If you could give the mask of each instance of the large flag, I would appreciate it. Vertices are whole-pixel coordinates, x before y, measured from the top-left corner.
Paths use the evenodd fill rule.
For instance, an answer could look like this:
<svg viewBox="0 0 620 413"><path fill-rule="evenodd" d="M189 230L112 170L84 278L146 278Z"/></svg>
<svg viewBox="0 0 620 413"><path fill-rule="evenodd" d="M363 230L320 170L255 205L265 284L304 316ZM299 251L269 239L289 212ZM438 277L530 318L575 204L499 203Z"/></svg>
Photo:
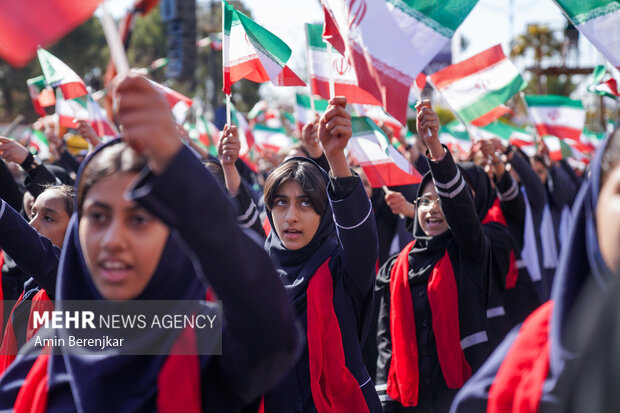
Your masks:
<svg viewBox="0 0 620 413"><path fill-rule="evenodd" d="M62 92L65 99L72 99L83 96L88 94L84 81L67 65L55 56L44 49L39 48L37 53L46 83L53 87L59 87Z"/></svg>
<svg viewBox="0 0 620 413"><path fill-rule="evenodd" d="M230 94L232 84L243 78L260 83L270 80L277 86L305 86L305 84L286 64L291 54L291 49L281 40L227 3L223 0L224 20L223 54L224 82L223 90L226 94Z"/></svg>
<svg viewBox="0 0 620 413"><path fill-rule="evenodd" d="M587 89L591 92L602 96L606 96L617 100L620 95L617 82L613 77L609 75L605 66L606 65L597 65L594 69L593 74L593 78L592 82Z"/></svg>
<svg viewBox="0 0 620 413"><path fill-rule="evenodd" d="M324 36L354 67L360 87L366 90L381 102L388 113L404 124L406 120L408 94L415 78L449 40L477 2L477 0L455 0L433 1L411 0L404 1L368 0L357 1L345 0L322 0L325 13L325 23Z"/></svg>
<svg viewBox="0 0 620 413"><path fill-rule="evenodd" d="M567 138L579 142L582 130L584 129L586 113L580 100L573 100L567 97L555 95L526 95L525 99L529 109L529 115L537 130L541 136L552 135L561 138Z"/></svg>
<svg viewBox="0 0 620 413"><path fill-rule="evenodd" d="M500 106L517 93L525 88L527 84L521 76L518 69L507 59L500 44L495 46L465 60L447 67L429 76L430 81L465 122L470 123L480 118L489 118L487 124L497 116ZM502 107L499 113L506 113ZM477 124L486 124L483 120Z"/></svg>
<svg viewBox="0 0 620 413"><path fill-rule="evenodd" d="M620 67L620 3L615 0L554 0L580 32L616 67Z"/></svg>
<svg viewBox="0 0 620 413"><path fill-rule="evenodd" d="M383 131L369 117L352 117L353 134L348 144L352 156L357 159L365 173L372 187L377 188L384 186L392 186L412 184L421 182L422 177L419 173L396 148L389 144L387 137Z"/></svg>
<svg viewBox="0 0 620 413"><path fill-rule="evenodd" d="M312 112L310 97L306 95L296 94L296 105L297 125L300 130L307 123L314 119L314 115ZM314 99L315 111L320 115L325 112L328 106L328 101L320 99Z"/></svg>
<svg viewBox="0 0 620 413"><path fill-rule="evenodd" d="M39 116L46 116L45 107L55 106L55 96L52 88L46 84L44 76L41 75L27 80L27 84L30 96L32 100L35 111Z"/></svg>
<svg viewBox="0 0 620 413"><path fill-rule="evenodd" d="M355 103L377 105L381 105L380 101L372 95L358 86L357 76L353 68L339 51L334 50L330 58L327 45L322 37L323 25L319 24L310 24L306 23L306 30L308 53L308 69L312 92L314 95L318 95L325 99L329 99L329 75L330 65L332 66L331 70L334 81L334 90L335 96L347 96L347 103Z"/></svg>
<svg viewBox="0 0 620 413"><path fill-rule="evenodd" d="M57 0L6 0L1 2L0 9L0 57L14 66L24 66L35 54L39 45L46 45L56 41L89 18L103 0L81 0L77 1Z"/></svg>

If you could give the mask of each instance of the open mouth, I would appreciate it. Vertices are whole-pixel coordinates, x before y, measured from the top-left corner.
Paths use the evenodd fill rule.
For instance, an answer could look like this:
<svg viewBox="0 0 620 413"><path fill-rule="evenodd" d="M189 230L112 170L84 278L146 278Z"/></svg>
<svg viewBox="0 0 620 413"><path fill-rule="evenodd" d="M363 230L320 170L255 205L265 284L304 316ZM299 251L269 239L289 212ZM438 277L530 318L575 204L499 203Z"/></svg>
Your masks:
<svg viewBox="0 0 620 413"><path fill-rule="evenodd" d="M433 226L440 225L443 223L443 219L442 219L435 217L432 217L425 219L426 224L430 226Z"/></svg>
<svg viewBox="0 0 620 413"><path fill-rule="evenodd" d="M300 231L296 229L286 229L285 231L284 229L284 234L285 238L290 239L288 240L293 240L298 238L302 235L302 231Z"/></svg>
<svg viewBox="0 0 620 413"><path fill-rule="evenodd" d="M104 260L99 263L100 272L104 280L110 282L118 282L123 280L127 278L133 270L132 266L122 261L114 260Z"/></svg>

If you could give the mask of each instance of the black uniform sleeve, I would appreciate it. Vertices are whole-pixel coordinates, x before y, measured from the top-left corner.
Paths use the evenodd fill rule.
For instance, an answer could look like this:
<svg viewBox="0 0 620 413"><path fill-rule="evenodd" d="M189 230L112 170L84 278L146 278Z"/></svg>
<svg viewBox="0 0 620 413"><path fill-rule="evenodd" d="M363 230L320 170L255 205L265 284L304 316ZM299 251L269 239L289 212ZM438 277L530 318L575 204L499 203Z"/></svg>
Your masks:
<svg viewBox="0 0 620 413"><path fill-rule="evenodd" d="M239 193L233 198L239 207L239 211L237 217L238 222L241 227L246 229L250 229L263 239L265 239L265 233L262 227L258 210L255 203L250 196L244 182L241 182L239 189Z"/></svg>
<svg viewBox="0 0 620 413"><path fill-rule="evenodd" d="M25 182L25 186L28 191L36 198L45 190L45 186L52 185L60 183L53 174L49 171L45 165L42 164L37 167L27 172L27 176Z"/></svg>
<svg viewBox="0 0 620 413"><path fill-rule="evenodd" d="M19 188L6 164L4 160L0 160L0 198L2 199L15 210L21 210L23 192Z"/></svg>
<svg viewBox="0 0 620 413"><path fill-rule="evenodd" d="M360 306L368 300L369 293L372 293L374 284L376 263L378 254L377 230L370 200L368 198L360 178L356 176L344 178L331 178L328 187L328 193L342 250L342 260L345 270L344 285L351 294L356 305Z"/></svg>
<svg viewBox="0 0 620 413"><path fill-rule="evenodd" d="M225 326L222 344L224 351L222 356L217 359L221 380L244 401L250 402L257 396L274 386L294 362L298 351L299 337L294 314L287 295L268 256L261 245L256 242L238 225L234 207L213 176L187 148L182 147L164 172L156 176L146 169L137 179L129 195L172 228L174 234L182 239L194 261L224 304ZM201 182L203 187L197 192L194 182Z"/></svg>
<svg viewBox="0 0 620 413"><path fill-rule="evenodd" d="M565 205L571 206L578 189L568 173L558 163L549 169L549 173L552 179L552 188L550 188L550 202L556 207L560 209Z"/></svg>
<svg viewBox="0 0 620 413"><path fill-rule="evenodd" d="M496 183L496 187L501 207L510 228L511 232L516 238L520 251L523 246L523 239L525 220L525 204L523 196L515 179L506 171Z"/></svg>
<svg viewBox="0 0 620 413"><path fill-rule="evenodd" d="M379 312L377 328L377 338L378 354L376 376L376 385L382 385L387 383L388 375L391 362L392 350L390 323L390 273L397 255L393 255L380 269L377 277L376 290L379 300Z"/></svg>
<svg viewBox="0 0 620 413"><path fill-rule="evenodd" d="M465 181L455 163L449 150L445 147L446 151L444 158L438 162L428 159L434 183L438 194L441 200L441 207L455 239L467 258L479 268L483 268L488 261L490 248L489 242L482 229L470 188Z"/></svg>
<svg viewBox="0 0 620 413"><path fill-rule="evenodd" d="M77 160L68 150L63 150L60 157L56 163L57 164L67 171L77 173L81 164Z"/></svg>
<svg viewBox="0 0 620 413"><path fill-rule="evenodd" d="M519 152L515 152L510 162L511 165L515 170L519 176L521 182L524 186L528 196L528 201L532 209L532 212L538 216L541 216L545 205L547 202L547 193L543 184L535 173L527 159L524 158Z"/></svg>
<svg viewBox="0 0 620 413"><path fill-rule="evenodd" d="M13 259L20 269L35 280L47 293L53 300L55 289L58 266L61 250L52 244L50 240L37 232L24 218L5 202L0 199L0 248Z"/></svg>

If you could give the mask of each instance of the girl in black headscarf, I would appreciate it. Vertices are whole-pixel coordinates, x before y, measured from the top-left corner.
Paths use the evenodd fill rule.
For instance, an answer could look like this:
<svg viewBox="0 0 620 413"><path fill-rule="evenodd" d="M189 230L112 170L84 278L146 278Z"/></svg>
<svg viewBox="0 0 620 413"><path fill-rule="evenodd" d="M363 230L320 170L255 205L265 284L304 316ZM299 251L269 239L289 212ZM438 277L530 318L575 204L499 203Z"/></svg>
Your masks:
<svg viewBox="0 0 620 413"><path fill-rule="evenodd" d="M85 355L71 354L66 348L52 349L53 355L30 353L17 359L0 380L0 410L14 406L15 411L110 412L161 411L206 411L229 412L236 411L275 383L294 360L298 335L288 300L268 258L259 246L239 229L230 203L213 177L188 148L183 146L175 131L174 122L164 97L143 78L131 76L122 81L117 88L118 108L117 120L123 128L123 139L129 146L116 140L97 149L81 167L77 184L77 210L70 222L60 261L56 298L57 311L65 309L66 300L203 300L207 281L225 305L221 356L197 356L200 342L191 328L165 339L150 330L134 333L136 340L153 343L163 356ZM41 333L65 337L70 331L41 329ZM178 346L191 350L185 356L171 355ZM204 185L201 191L192 190L192 176ZM245 259L237 259L241 251ZM136 155L136 148L145 156Z"/></svg>
<svg viewBox="0 0 620 413"><path fill-rule="evenodd" d="M446 149L440 143L438 137L439 120L426 100L418 105L418 129L428 148L430 172L426 174L419 186L414 231L415 240L382 267L377 280L377 290L381 297L378 332L379 354L377 369L377 390L387 392L382 396L385 412L447 411L456 392L481 365L493 348L487 325L487 306L490 280L495 270L504 275L508 269L509 255L509 234L500 221L495 205L495 195L486 175L480 168L467 167L459 169ZM503 244L495 244L504 239Z"/></svg>
<svg viewBox="0 0 620 413"><path fill-rule="evenodd" d="M343 151L352 133L350 117L345 110L346 98L338 97L332 99L319 124L319 136L331 170L331 178L311 159L298 157L287 160L268 177L265 187L265 203L272 229L265 246L277 267L281 279L297 312L297 317L305 329L307 339L298 362L282 381L264 397L265 412L381 412L381 407L368 372L362 360L361 344L367 331L372 311L374 273L377 256L377 240L375 224L370 203L359 176L352 176Z"/></svg>

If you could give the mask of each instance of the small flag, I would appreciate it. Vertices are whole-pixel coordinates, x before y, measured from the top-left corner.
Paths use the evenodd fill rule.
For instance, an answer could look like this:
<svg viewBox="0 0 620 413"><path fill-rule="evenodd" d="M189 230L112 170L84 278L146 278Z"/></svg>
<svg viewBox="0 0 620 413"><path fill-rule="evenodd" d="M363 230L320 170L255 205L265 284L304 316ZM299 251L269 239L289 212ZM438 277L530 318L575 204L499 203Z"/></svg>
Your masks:
<svg viewBox="0 0 620 413"><path fill-rule="evenodd" d="M99 138L114 137L118 135L116 128L108 119L106 114L96 101L89 95L87 97L87 110L90 124Z"/></svg>
<svg viewBox="0 0 620 413"><path fill-rule="evenodd" d="M312 113L311 106L310 97L306 95L296 94L296 105L297 125L300 131L305 124L313 120L315 115ZM328 106L328 101L320 99L314 99L314 103L316 112L320 115L325 112Z"/></svg>
<svg viewBox="0 0 620 413"><path fill-rule="evenodd" d="M384 186L392 186L412 184L421 182L422 177L419 173L396 148L389 144L387 137L383 131L368 117L352 117L353 134L348 143L348 147L363 169L372 187L377 188Z"/></svg>
<svg viewBox="0 0 620 413"><path fill-rule="evenodd" d="M188 112L193 103L193 100L174 90L158 83L150 81L152 85L153 85L158 89L164 94L177 123L181 126L184 122Z"/></svg>
<svg viewBox="0 0 620 413"><path fill-rule="evenodd" d="M527 84L521 76L518 69L507 59L500 44L495 46L465 60L447 67L429 76L431 82L466 123L475 123L479 126L486 124L506 113L505 109L496 109L517 93L525 88Z"/></svg>
<svg viewBox="0 0 620 413"><path fill-rule="evenodd" d="M529 109L529 114L540 136L550 135L558 137L571 139L575 141L579 141L581 133L584 128L586 114L581 101L567 98L567 97L555 95L526 95L525 99Z"/></svg>
<svg viewBox="0 0 620 413"><path fill-rule="evenodd" d="M593 75L593 80L591 84L586 88L591 92L600 95L609 97L617 100L620 95L616 79L609 75L605 66L603 65L598 65L594 68Z"/></svg>
<svg viewBox="0 0 620 413"><path fill-rule="evenodd" d="M52 87L59 87L61 90L65 99L72 99L83 96L88 94L84 81L67 65L55 56L44 49L39 48L37 53L39 60L46 82Z"/></svg>
<svg viewBox="0 0 620 413"><path fill-rule="evenodd" d="M292 144L291 140L287 135L285 129L282 127L276 128L261 124L256 123L253 127L252 132L255 143L260 150L267 149L276 152L291 145Z"/></svg>
<svg viewBox="0 0 620 413"><path fill-rule="evenodd" d="M51 154L47 137L44 133L38 130L31 130L30 133L28 147L31 152L36 155L41 160L45 160L50 158Z"/></svg>
<svg viewBox="0 0 620 413"><path fill-rule="evenodd" d="M36 113L41 116L46 116L45 107L55 106L55 96L52 88L46 84L44 76L41 75L27 80L28 89Z"/></svg>
<svg viewBox="0 0 620 413"><path fill-rule="evenodd" d="M89 120L89 114L87 106L87 96L74 99L65 99L62 93L61 89L56 89L56 115L58 116L59 126L71 129L76 129L79 125L73 120Z"/></svg>
<svg viewBox="0 0 620 413"><path fill-rule="evenodd" d="M210 154L217 157L217 147L219 140L219 131L215 125L211 122L206 119L202 114L196 119L196 129L198 133L198 139L201 144L208 150Z"/></svg>
<svg viewBox="0 0 620 413"><path fill-rule="evenodd" d="M223 0L224 24L223 53L224 81L223 92L230 94L232 84L243 78L260 83L270 80L275 86L305 86L305 84L286 64L291 54L291 49L281 40L227 3Z"/></svg>

